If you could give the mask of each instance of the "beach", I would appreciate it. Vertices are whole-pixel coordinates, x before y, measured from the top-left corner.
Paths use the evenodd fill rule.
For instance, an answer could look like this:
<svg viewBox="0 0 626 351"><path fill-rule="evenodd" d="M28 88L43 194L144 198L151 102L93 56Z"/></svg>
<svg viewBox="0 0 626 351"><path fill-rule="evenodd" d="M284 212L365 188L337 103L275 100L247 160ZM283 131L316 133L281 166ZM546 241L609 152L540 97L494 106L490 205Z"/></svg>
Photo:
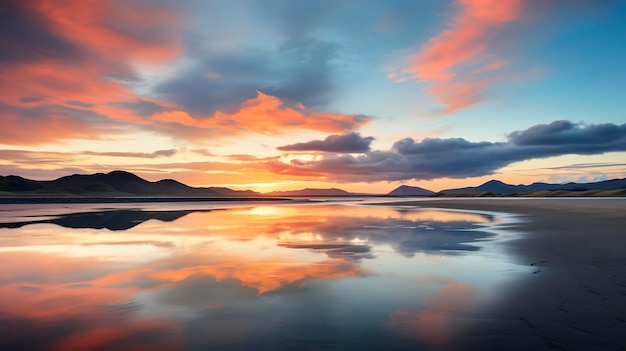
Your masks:
<svg viewBox="0 0 626 351"><path fill-rule="evenodd" d="M397 204L424 207L506 212L518 215L519 221L514 222L507 228L520 233L518 238L503 243L516 261L533 267L527 278L506 288L496 299L472 316L473 322L469 330L451 349L530 350L626 350L626 199L621 198L531 199L512 198L508 199L448 199L433 201L402 202Z"/></svg>

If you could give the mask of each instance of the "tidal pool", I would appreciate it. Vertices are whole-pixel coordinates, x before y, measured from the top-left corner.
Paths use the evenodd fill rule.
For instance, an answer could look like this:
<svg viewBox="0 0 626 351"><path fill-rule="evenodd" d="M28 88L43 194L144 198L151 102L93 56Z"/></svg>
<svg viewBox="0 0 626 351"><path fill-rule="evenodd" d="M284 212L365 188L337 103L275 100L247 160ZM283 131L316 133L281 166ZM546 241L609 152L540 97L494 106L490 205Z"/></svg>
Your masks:
<svg viewBox="0 0 626 351"><path fill-rule="evenodd" d="M0 348L10 350L141 350L404 350L439 349L455 340L505 284L528 271L505 255L499 240L510 235L499 226L508 220L506 214L440 210L412 207L374 206L350 203L284 205L255 203L210 205L205 204L0 205Z"/></svg>

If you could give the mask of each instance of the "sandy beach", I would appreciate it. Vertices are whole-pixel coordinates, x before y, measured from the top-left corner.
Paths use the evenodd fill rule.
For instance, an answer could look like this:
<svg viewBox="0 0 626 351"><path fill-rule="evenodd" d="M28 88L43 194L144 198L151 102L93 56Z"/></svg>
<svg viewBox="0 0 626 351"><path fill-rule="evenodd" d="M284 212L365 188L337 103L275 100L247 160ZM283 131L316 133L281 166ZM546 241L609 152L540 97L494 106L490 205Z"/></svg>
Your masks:
<svg viewBox="0 0 626 351"><path fill-rule="evenodd" d="M479 319L460 342L462 346L454 345L450 349L531 350L626 350L626 199L448 199L424 202L405 202L401 204L426 207L508 212L519 215L521 221L510 228L521 233L519 238L505 243L507 250L521 263L533 266L528 278L518 282L501 293L502 299L492 302L474 318Z"/></svg>

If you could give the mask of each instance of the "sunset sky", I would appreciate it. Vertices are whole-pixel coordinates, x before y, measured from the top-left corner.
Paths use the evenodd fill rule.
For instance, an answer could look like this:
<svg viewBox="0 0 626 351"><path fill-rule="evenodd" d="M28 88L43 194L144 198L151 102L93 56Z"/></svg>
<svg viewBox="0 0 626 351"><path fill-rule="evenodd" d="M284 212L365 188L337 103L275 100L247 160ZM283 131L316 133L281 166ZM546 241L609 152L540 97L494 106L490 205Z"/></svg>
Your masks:
<svg viewBox="0 0 626 351"><path fill-rule="evenodd" d="M222 186L263 191L337 187L354 192L387 192L404 183L434 190L479 184L494 178L510 183L593 181L626 177L626 0L413 0L399 1L357 0L338 1L248 0L223 1L183 0L4 0L0 6L0 175L17 175L32 179L49 180L67 175L126 170L153 181L169 177L194 186Z"/></svg>

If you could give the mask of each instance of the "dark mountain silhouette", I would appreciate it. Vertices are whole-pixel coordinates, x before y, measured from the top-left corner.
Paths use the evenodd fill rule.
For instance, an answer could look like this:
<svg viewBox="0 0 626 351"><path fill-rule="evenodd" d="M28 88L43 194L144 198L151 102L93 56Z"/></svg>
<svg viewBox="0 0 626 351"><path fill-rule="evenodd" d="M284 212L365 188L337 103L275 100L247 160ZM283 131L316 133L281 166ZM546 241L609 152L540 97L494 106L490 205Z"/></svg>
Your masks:
<svg viewBox="0 0 626 351"><path fill-rule="evenodd" d="M249 190L235 190L224 187L192 187L172 179L165 179L154 182L148 181L130 172L117 170L107 173L98 173L90 175L81 175L77 174L63 177L50 181L35 181L16 176L0 176L0 196L39 197L43 198L50 197L88 197L92 198L99 197L103 198L110 197L145 197L149 198L162 197L178 197L182 198L195 197L201 198L222 197L228 198L239 197L288 196L345 196L353 194L340 189L307 189L291 191L275 192L264 194Z"/></svg>
<svg viewBox="0 0 626 351"><path fill-rule="evenodd" d="M277 191L266 193L266 195L273 196L351 196L356 194L352 193L339 189L334 188L326 189L322 189L306 188L301 190L285 191Z"/></svg>
<svg viewBox="0 0 626 351"><path fill-rule="evenodd" d="M44 186L40 182L23 178L18 176L13 176L11 175L6 177L0 176L0 191L15 192L22 192L35 191L40 189Z"/></svg>
<svg viewBox="0 0 626 351"><path fill-rule="evenodd" d="M98 173L90 175L70 175L50 181L39 181L26 179L18 176L0 176L0 196L6 199L35 198L45 199L56 198L81 198L85 199L126 198L130 200L141 198L183 199L192 197L201 198L225 199L234 198L279 197L351 196L360 195L335 188L325 189L314 189L310 188L288 191L276 191L263 194L249 190L235 190L223 187L192 187L171 179L165 179L154 182L148 181L132 173L118 170L107 173ZM479 186L442 190L436 196L459 196L463 194L470 196L510 195L517 194L525 196L534 192L539 196L566 196L570 194L585 196L620 196L626 188L626 178L589 183L569 183L565 184L535 183L528 185L510 185L497 180L491 180ZM426 189L403 185L390 192L387 196L431 196L436 194ZM617 193L598 193L593 191L617 191Z"/></svg>
<svg viewBox="0 0 626 351"><path fill-rule="evenodd" d="M426 196L434 194L434 192L420 187L402 185L387 194L389 196Z"/></svg>
<svg viewBox="0 0 626 351"><path fill-rule="evenodd" d="M617 190L626 188L626 178L622 179L617 179L598 182L586 183L576 183L572 182L564 184L554 184L538 182L528 185L510 185L497 180L491 180L477 187L469 187L443 190L439 193L448 194L459 194L490 193L508 195L518 193L527 193L543 191L555 191L564 190L574 192L582 192L592 190Z"/></svg>
<svg viewBox="0 0 626 351"><path fill-rule="evenodd" d="M221 196L229 197L248 196L258 196L261 194L251 190L234 190L229 188L223 187L212 187L210 188L206 188L204 189L209 189L216 192Z"/></svg>
<svg viewBox="0 0 626 351"><path fill-rule="evenodd" d="M91 175L72 175L63 177L50 181L37 181L26 179L16 176L0 176L0 195L9 196L62 196L117 197L131 197L138 196L153 197L157 196L172 197L215 197L224 196L228 197L247 196L260 196L261 194L251 191L239 191L226 188L195 188L171 179L166 179L155 182L148 181L132 173L117 170L109 173L98 173Z"/></svg>

